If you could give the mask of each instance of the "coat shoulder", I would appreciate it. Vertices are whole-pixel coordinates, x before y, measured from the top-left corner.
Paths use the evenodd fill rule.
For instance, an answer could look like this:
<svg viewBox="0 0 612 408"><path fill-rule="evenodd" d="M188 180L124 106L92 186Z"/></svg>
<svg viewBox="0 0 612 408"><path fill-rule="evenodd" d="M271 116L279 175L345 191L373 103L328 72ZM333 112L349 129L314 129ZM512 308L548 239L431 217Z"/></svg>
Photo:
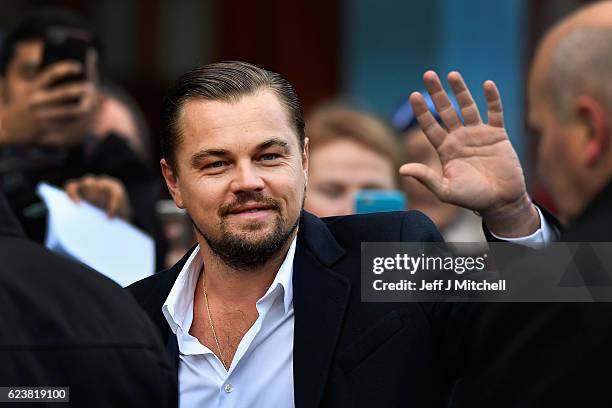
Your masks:
<svg viewBox="0 0 612 408"><path fill-rule="evenodd" d="M414 210L409 211L401 211L341 216L322 218L324 222L336 238L350 238L364 242L408 242L412 241L425 242L439 242L444 240L435 225L424 213Z"/></svg>

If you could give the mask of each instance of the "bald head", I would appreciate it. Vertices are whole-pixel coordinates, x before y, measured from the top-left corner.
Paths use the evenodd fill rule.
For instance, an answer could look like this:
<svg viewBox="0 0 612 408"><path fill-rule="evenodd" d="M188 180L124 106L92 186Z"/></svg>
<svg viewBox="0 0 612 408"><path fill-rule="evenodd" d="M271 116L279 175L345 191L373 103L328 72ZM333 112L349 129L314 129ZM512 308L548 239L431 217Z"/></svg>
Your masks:
<svg viewBox="0 0 612 408"><path fill-rule="evenodd" d="M536 102L544 102L563 123L575 118L577 99L581 96L587 96L597 102L606 112L612 112L612 88L608 85L612 79L612 0L598 2L579 9L559 22L547 32L537 49L529 74L528 90L530 105Z"/></svg>
<svg viewBox="0 0 612 408"><path fill-rule="evenodd" d="M612 88L608 85L612 76L612 1L603 1L581 9L560 22L549 31L538 48L530 75L530 92L535 92L543 96L560 117L567 119L571 117L574 100L582 94L590 95L609 110L612 110Z"/></svg>

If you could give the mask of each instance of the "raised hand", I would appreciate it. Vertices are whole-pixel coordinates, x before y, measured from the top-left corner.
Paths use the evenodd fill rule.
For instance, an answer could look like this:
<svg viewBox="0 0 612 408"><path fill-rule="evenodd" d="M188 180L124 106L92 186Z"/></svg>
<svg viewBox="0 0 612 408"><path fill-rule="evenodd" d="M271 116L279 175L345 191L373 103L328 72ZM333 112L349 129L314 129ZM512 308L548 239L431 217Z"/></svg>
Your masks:
<svg viewBox="0 0 612 408"><path fill-rule="evenodd" d="M421 163L407 163L400 168L401 175L414 177L426 186L442 201L480 212L492 233L506 237L525 236L535 231L539 226L539 215L528 198L522 168L504 127L502 104L499 92L493 81L485 81L484 88L488 111L488 124L483 123L478 109L460 74L456 72L449 73L448 81L456 97L465 123L457 115L436 73L428 70L424 75L424 82L442 120L444 127L439 124L429 110L421 94L415 91L409 98L420 126L438 154L442 167L442 175Z"/></svg>
<svg viewBox="0 0 612 408"><path fill-rule="evenodd" d="M84 68L79 62L63 61L55 63L44 70L34 80L27 84L27 91L13 96L0 108L0 146L21 145L67 146L80 144L93 126L93 120L99 99L96 82L95 61L95 56L89 57ZM86 79L79 82L73 82L55 86L50 86L57 81L67 76L81 73L85 69L86 73ZM74 103L66 103L67 100L74 100Z"/></svg>

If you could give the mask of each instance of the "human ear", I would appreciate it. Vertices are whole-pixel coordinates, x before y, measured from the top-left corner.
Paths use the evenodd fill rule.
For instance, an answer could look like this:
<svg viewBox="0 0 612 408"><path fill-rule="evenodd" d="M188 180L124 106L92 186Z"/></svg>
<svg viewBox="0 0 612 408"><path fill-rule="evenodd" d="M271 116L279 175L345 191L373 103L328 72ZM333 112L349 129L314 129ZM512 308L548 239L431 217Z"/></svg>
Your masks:
<svg viewBox="0 0 612 408"><path fill-rule="evenodd" d="M583 121L586 128L587 138L583 158L586 165L590 167L595 166L602 157L602 153L609 142L609 132L606 114L605 110L600 103L590 96L581 96L576 100L575 109L581 121Z"/></svg>
<svg viewBox="0 0 612 408"><path fill-rule="evenodd" d="M166 160L167 159L161 158L160 163L162 173L169 191L177 207L181 208L185 208L182 196L180 189L178 174L174 171L172 167Z"/></svg>

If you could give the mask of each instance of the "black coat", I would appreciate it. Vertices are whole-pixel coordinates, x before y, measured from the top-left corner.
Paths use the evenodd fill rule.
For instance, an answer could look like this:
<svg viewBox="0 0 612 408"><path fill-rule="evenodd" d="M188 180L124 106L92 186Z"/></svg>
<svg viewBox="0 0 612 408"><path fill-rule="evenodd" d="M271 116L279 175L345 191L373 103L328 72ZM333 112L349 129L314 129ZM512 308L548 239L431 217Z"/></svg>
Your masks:
<svg viewBox="0 0 612 408"><path fill-rule="evenodd" d="M293 359L294 381L294 395L296 407L419 407L430 406L446 393L452 373L445 371L452 359L448 345L444 339L451 333L461 333L462 321L451 304L397 303L362 303L360 297L360 260L361 242L425 242L443 240L433 223L421 213L411 211L320 219L305 212L300 223L294 262L293 283L295 322ZM155 323L177 369L179 360L177 342L162 313L162 306L189 254L170 269L133 284L128 288Z"/></svg>
<svg viewBox="0 0 612 408"><path fill-rule="evenodd" d="M70 386L70 407L171 407L177 405L177 392L174 374L150 321L129 294L107 278L85 266L55 254L26 238L3 197L0 193L0 386ZM30 406L48 406L41 402Z"/></svg>
<svg viewBox="0 0 612 408"><path fill-rule="evenodd" d="M612 395L610 391L612 363L612 303L535 303L513 304L484 304L470 310L466 317L470 324L465 330L479 335L473 337L464 350L466 364L464 371L455 384L451 407L579 407L612 407ZM560 242L612 242L612 183L594 198L575 222L561 233Z"/></svg>

